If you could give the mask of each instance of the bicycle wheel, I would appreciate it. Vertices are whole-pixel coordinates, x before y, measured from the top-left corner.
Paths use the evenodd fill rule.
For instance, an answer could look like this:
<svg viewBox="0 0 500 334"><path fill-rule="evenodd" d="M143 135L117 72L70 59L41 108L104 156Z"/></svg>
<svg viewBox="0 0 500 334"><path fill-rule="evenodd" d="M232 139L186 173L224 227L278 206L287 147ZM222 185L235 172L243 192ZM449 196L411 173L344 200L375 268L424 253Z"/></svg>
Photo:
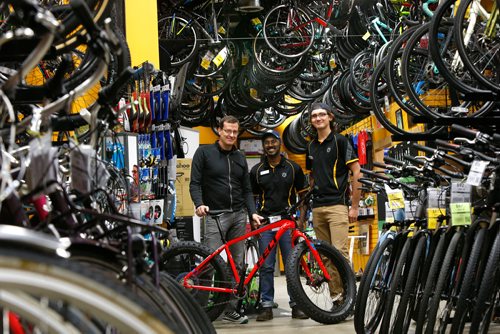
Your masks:
<svg viewBox="0 0 500 334"><path fill-rule="evenodd" d="M262 30L265 42L277 54L286 58L293 58L303 56L312 46L314 41L315 33L314 25L308 15L303 9L292 6L284 5L279 5L270 10L265 17Z"/></svg>
<svg viewBox="0 0 500 334"><path fill-rule="evenodd" d="M195 55L199 46L197 30L192 23L192 19L185 17L185 13L174 13L158 18L158 33L160 54L162 59L168 59L169 64L164 64L168 68L169 66L178 67L191 60Z"/></svg>
<svg viewBox="0 0 500 334"><path fill-rule="evenodd" d="M437 331L442 333L449 321L451 315L450 302L454 297L454 287L456 283L456 277L458 274L458 267L461 257L461 251L464 241L464 233L461 231L456 231L453 236L447 249L446 254L441 267L437 283L434 290L434 294L429 304L427 319L426 334L431 334Z"/></svg>
<svg viewBox="0 0 500 334"><path fill-rule="evenodd" d="M35 298L43 298L65 302L83 312L95 322L102 322L114 328L120 332L157 333L172 333L171 329L161 321L162 317L143 303L135 296L114 281L110 281L90 268L81 264L76 264L69 261L26 249L25 245L16 245L3 243L0 249L0 286L9 291L23 291ZM43 319L39 319L42 324Z"/></svg>
<svg viewBox="0 0 500 334"><path fill-rule="evenodd" d="M407 278L407 273L409 266L409 262L411 259L410 248L411 250L411 241L407 235L403 235L401 240L404 244L401 250L397 256L397 260L394 272L391 273L391 278L389 284L390 289L386 298L385 303L384 317L383 317L380 329L382 333L392 332L395 319L396 319L396 311L400 303L402 294L405 289L405 285Z"/></svg>
<svg viewBox="0 0 500 334"><path fill-rule="evenodd" d="M387 292L387 283L389 279L391 271L395 247L395 241L394 237L387 237L373 254L373 262L366 270L360 283L354 314L354 320L355 328L357 333L374 332L382 320L384 308L384 304Z"/></svg>
<svg viewBox="0 0 500 334"><path fill-rule="evenodd" d="M179 311L181 312L179 320L186 324L186 327L190 333L209 334L214 334L216 333L215 329L207 315L193 297L171 277L164 273L160 273L160 281L159 283L160 291L168 297L167 299L172 306L177 306Z"/></svg>
<svg viewBox="0 0 500 334"><path fill-rule="evenodd" d="M406 282L397 311L396 319L393 328L395 333L407 333L413 316L416 310L415 307L417 304L417 299L422 289L423 282L421 281L423 273L426 257L428 241L427 235L425 232L420 234L418 240L414 241L416 245L411 255L411 265L408 271Z"/></svg>
<svg viewBox="0 0 500 334"><path fill-rule="evenodd" d="M205 246L195 242L178 242L165 250L160 257L160 270L169 275L182 285L184 281L184 277L193 270L206 258L214 251ZM231 281L227 266L223 259L219 255L195 273L188 282L193 285L199 285L207 287L231 288ZM224 293L211 292L196 288L190 289L190 293L207 313L211 321L217 319L223 311L230 298L230 294Z"/></svg>
<svg viewBox="0 0 500 334"><path fill-rule="evenodd" d="M476 307L473 314L470 329L470 334L481 333L487 334L492 318L495 313L495 308L500 304L500 248L500 234L498 230L496 230L496 234L482 279L480 285L477 300Z"/></svg>
<svg viewBox="0 0 500 334"><path fill-rule="evenodd" d="M481 227L475 236L473 245L467 263L467 267L465 272L458 299L455 312L453 317L452 330L453 333L460 333L463 331L468 314L473 311L474 305L476 281L481 275L478 271L480 260L481 251L484 245L484 240L486 236L487 229Z"/></svg>
<svg viewBox="0 0 500 334"><path fill-rule="evenodd" d="M354 274L349 263L337 249L330 245L320 240L313 240L313 246L319 254L330 275L331 275L336 268L340 277L343 290L342 297L343 301L341 305L335 305L332 299L329 283L325 278L323 273L315 259L310 249L304 241L296 245L289 256L285 268L288 290L293 300L297 302L303 312L312 319L318 322L328 324L338 323L344 320L352 313L356 296L356 283Z"/></svg>
<svg viewBox="0 0 500 334"><path fill-rule="evenodd" d="M427 317L429 302L433 295L434 291L435 284L437 279L446 250L447 242L447 237L446 233L442 233L439 240L434 253L426 281L425 283L424 290L420 303L416 324L416 333L421 333L425 330L427 322Z"/></svg>
<svg viewBox="0 0 500 334"><path fill-rule="evenodd" d="M500 28L500 20L498 16L499 9L492 0L482 2L475 0L466 0L460 2L455 19L455 34L457 41L457 49L463 62L472 75L487 88L496 92L500 92L500 75L498 72L498 65L500 62L500 45L498 42L498 31Z"/></svg>

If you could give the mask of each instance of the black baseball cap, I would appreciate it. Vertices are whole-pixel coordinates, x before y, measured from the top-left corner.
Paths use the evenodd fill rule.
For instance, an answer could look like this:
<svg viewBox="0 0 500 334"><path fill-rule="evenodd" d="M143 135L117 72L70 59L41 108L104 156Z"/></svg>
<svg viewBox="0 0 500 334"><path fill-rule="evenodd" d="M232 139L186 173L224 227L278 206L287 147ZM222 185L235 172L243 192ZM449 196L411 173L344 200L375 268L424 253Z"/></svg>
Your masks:
<svg viewBox="0 0 500 334"><path fill-rule="evenodd" d="M269 137L273 137L280 141L281 141L280 135L278 131L274 130L270 130L266 132L262 135L262 141Z"/></svg>
<svg viewBox="0 0 500 334"><path fill-rule="evenodd" d="M311 105L311 112L318 109L322 109L325 110L330 113L333 113L333 110L331 106L325 103L321 102L316 102Z"/></svg>

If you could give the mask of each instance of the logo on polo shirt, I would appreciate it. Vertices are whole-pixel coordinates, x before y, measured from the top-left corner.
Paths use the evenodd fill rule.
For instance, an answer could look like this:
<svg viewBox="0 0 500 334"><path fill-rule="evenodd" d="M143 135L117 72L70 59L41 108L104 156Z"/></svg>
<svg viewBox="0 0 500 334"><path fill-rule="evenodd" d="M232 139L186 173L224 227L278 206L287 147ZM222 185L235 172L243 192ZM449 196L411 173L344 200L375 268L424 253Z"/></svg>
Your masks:
<svg viewBox="0 0 500 334"><path fill-rule="evenodd" d="M286 172L283 172L282 175L283 178L286 178L287 174Z"/></svg>
<svg viewBox="0 0 500 334"><path fill-rule="evenodd" d="M327 149L327 153L330 153L331 151L331 147L328 147Z"/></svg>

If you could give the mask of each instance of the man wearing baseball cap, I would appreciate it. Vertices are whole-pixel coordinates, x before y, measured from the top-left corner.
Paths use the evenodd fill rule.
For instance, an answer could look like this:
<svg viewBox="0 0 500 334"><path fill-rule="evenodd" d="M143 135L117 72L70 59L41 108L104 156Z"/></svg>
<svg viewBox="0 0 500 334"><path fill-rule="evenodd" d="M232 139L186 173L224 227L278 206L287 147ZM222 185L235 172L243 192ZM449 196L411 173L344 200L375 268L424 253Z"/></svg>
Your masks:
<svg viewBox="0 0 500 334"><path fill-rule="evenodd" d="M335 119L331 106L324 103L313 103L310 110L310 121L317 134L316 138L310 141L307 147L306 158L306 168L311 171L310 179L314 186L312 209L314 230L317 238L329 242L340 251L348 260L348 237L349 223L356 222L358 215L358 207L360 196L360 185L358 180L361 175L359 162L355 152L346 137L334 132L333 123ZM344 297L341 279L336 269L332 268L332 274L333 278L330 284L330 294L332 298L332 307L334 308L342 304ZM349 183L351 188L349 197ZM352 173L351 180L348 178Z"/></svg>
<svg viewBox="0 0 500 334"><path fill-rule="evenodd" d="M258 214L279 219L278 215L283 214L288 207L295 203L297 194L305 193L307 187L303 171L298 164L286 158L280 154L281 139L278 131L268 131L262 137L264 156L263 160L251 169L250 176L253 192L258 200ZM276 260L276 247L271 251L260 270L260 280L261 298L263 310L257 317L256 321L265 321L273 319L274 291L274 268ZM292 248L291 235L289 232L280 237L279 244L284 264ZM261 254L275 236L276 231L267 231L262 233L258 243ZM292 309L292 319L307 319L308 317L299 309L294 301L290 299L290 305ZM298 224L303 224L305 215L301 211L301 218Z"/></svg>

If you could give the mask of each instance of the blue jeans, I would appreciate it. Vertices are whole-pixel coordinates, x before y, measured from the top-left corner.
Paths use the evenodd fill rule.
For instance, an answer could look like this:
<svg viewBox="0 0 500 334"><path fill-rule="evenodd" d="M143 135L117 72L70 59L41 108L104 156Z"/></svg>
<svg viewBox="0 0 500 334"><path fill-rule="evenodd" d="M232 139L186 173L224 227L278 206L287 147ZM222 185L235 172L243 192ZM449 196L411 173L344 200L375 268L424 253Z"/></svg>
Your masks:
<svg viewBox="0 0 500 334"><path fill-rule="evenodd" d="M262 307L273 307L274 301L274 271L276 260L276 255L277 247L274 247L272 251L271 251L260 269L260 283ZM286 231L279 241L279 246L281 251L283 262L285 265L292 248L290 231ZM265 249L277 233L274 231L266 231L261 234L261 238L259 240L259 250L262 255ZM290 300L290 307L296 306L289 294Z"/></svg>

